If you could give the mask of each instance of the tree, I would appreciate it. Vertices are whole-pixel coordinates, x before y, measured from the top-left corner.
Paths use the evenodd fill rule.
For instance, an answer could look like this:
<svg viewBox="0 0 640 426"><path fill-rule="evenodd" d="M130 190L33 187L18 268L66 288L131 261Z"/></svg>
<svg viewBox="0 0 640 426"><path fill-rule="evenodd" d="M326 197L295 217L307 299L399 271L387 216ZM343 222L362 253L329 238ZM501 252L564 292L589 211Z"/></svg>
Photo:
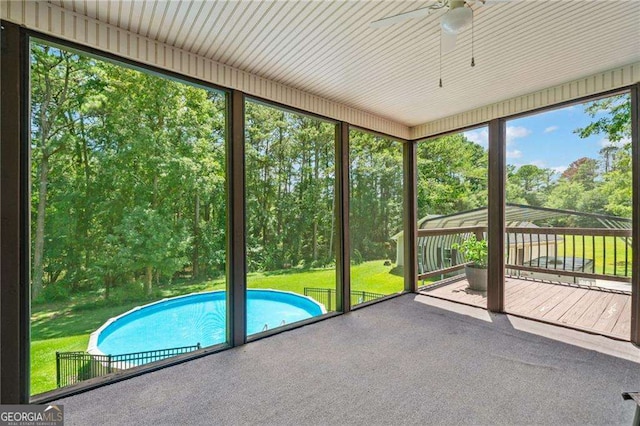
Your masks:
<svg viewBox="0 0 640 426"><path fill-rule="evenodd" d="M508 174L508 179L514 183L519 189L518 193L526 204L534 206L541 206L545 204L547 195L552 183L553 170L541 168L535 165L527 164L520 167ZM510 202L515 202L510 198Z"/></svg>
<svg viewBox="0 0 640 426"><path fill-rule="evenodd" d="M567 179L561 179L550 192L546 206L551 208L569 210L577 210L582 194L586 191L582 183L578 181Z"/></svg>
<svg viewBox="0 0 640 426"><path fill-rule="evenodd" d="M403 186L402 145L398 142L359 131L351 131L349 159L350 163L350 219L349 226L350 230L351 248L354 260L364 260L385 259L392 256L391 236L402 230L402 192Z"/></svg>
<svg viewBox="0 0 640 426"><path fill-rule="evenodd" d="M594 159L583 157L571 163L566 170L562 173L561 178L569 181L581 183L585 190L590 190L594 188L596 184L596 180L598 177L598 168L597 161Z"/></svg>
<svg viewBox="0 0 640 426"><path fill-rule="evenodd" d="M445 136L418 143L418 204L420 215L431 214L448 214L487 205L487 172L488 158L486 150L481 146L470 141L462 134Z"/></svg>
<svg viewBox="0 0 640 426"><path fill-rule="evenodd" d="M621 147L611 144L609 144L600 149L599 154L603 157L604 163L604 172L607 173L613 169L616 162L616 156Z"/></svg>
<svg viewBox="0 0 640 426"><path fill-rule="evenodd" d="M152 293L153 272L170 277L177 271L183 268L188 260L185 254L190 241L186 227L177 230L166 217L156 209L145 209L137 206L126 212L122 220L108 237L118 249L112 258L112 262L125 270L138 270L143 269L145 273L143 284L144 293L148 295ZM116 271L110 270L111 275Z"/></svg>
<svg viewBox="0 0 640 426"><path fill-rule="evenodd" d="M222 131L223 126L214 122L219 116L216 97L201 89L107 63L100 63L102 78L108 88L103 95L100 118L103 124L93 136L100 142L100 164L99 187L105 196L100 201L103 241L117 246L116 252L121 253L113 258L112 272L103 261L102 270L107 272L106 277L112 277L114 269L126 266L132 275L142 274L145 292L150 295L153 281L165 276L170 280L173 274L188 264L187 253L195 246L195 256L199 256L200 206L194 201L202 198L206 200L216 192L223 192L224 154L216 140ZM130 262L123 261L129 255Z"/></svg>
<svg viewBox="0 0 640 426"><path fill-rule="evenodd" d="M623 94L609 97L588 103L585 107L585 112L593 118L598 118L585 127L576 129L575 132L582 138L586 138L592 135L603 134L612 142L618 142L630 138L631 132L631 104L629 94Z"/></svg>
<svg viewBox="0 0 640 426"><path fill-rule="evenodd" d="M630 218L632 213L631 156L627 149L618 153L616 160L616 167L605 174L602 186L602 191L606 196L606 204L605 209L608 214Z"/></svg>
<svg viewBox="0 0 640 426"><path fill-rule="evenodd" d="M314 119L252 102L247 102L246 107L247 126L245 131L247 238L248 261L250 270L270 270L297 265L320 266L333 262L335 160L334 126Z"/></svg>
<svg viewBox="0 0 640 426"><path fill-rule="evenodd" d="M595 159L583 157L571 163L568 167L561 175L557 183L550 188L548 195L547 207L583 212L596 213L605 213L606 196L602 190L602 180L598 170L598 165ZM585 222L578 218L571 218L562 223L565 225L580 226L591 226L589 221Z"/></svg>
<svg viewBox="0 0 640 426"><path fill-rule="evenodd" d="M38 297L44 286L64 286L66 291L76 291L103 281L107 297L112 287L124 282L141 280L147 293L151 293L153 281L164 279L170 282L176 271L191 268L194 274L200 263L206 264L204 274L224 272L226 200L225 191L224 96L216 93L37 43L32 44L32 174L33 254L33 297Z"/></svg>
<svg viewBox="0 0 640 426"><path fill-rule="evenodd" d="M595 120L585 127L576 129L576 133L584 138L594 135L604 135L609 142L600 152L604 159L605 166L601 191L606 200L604 209L607 213L627 217L631 216L632 187L631 158L631 102L628 94L623 94L588 103L584 110Z"/></svg>
<svg viewBox="0 0 640 426"><path fill-rule="evenodd" d="M38 298L43 288L43 277L46 263L45 254L45 232L52 164L56 158L63 155L67 156L75 145L82 144L76 126L83 120L83 109L87 94L97 83L92 77L90 70L93 62L85 57L53 47L34 43L31 50L31 59L32 77L31 81L32 147L32 159L36 172L33 180L34 184L32 192L35 198L35 233L33 248L33 267L31 291L32 300ZM69 161L68 157L59 164Z"/></svg>

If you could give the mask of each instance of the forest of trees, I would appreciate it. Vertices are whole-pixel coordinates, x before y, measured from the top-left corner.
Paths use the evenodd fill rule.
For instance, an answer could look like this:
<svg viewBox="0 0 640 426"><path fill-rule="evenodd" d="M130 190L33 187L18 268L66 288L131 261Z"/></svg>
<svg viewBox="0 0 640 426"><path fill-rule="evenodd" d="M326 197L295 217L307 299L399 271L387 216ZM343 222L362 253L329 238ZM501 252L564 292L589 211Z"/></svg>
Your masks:
<svg viewBox="0 0 640 426"><path fill-rule="evenodd" d="M32 110L31 183L32 294L33 300L64 300L74 293L95 289L107 298L114 288L128 286L126 291L151 294L156 283L168 283L179 274L190 279L206 279L224 275L226 258L225 119L225 95L48 45L32 43L31 99ZM250 100L246 101L246 202L247 258L249 272L293 268L324 267L333 265L336 246L335 201L335 125ZM351 220L353 243L362 260L390 258L393 252L389 237L402 228L402 144L354 130L352 145Z"/></svg>
<svg viewBox="0 0 640 426"><path fill-rule="evenodd" d="M351 259L353 263L369 260L380 259L395 260L395 247L390 237L403 230L403 152L401 143L359 131L350 131L349 150L350 169L350 220L349 227L351 246Z"/></svg>
<svg viewBox="0 0 640 426"><path fill-rule="evenodd" d="M179 274L195 280L223 275L226 261L226 221L225 156L226 102L223 94L48 45L33 42L31 62L31 178L32 298L63 299L75 292L98 289L107 299L112 288L128 285L144 294L152 294L155 283L169 282ZM335 125L253 101L246 101L246 198L247 254L249 271L332 266L335 256ZM575 131L582 137L603 133L612 143L601 150L599 158L578 158L561 174L533 165L508 168L508 202L626 216L631 215L631 180L629 99L620 96L589 103L585 110L595 118L589 126ZM359 131L350 132L350 229L353 261L394 258L391 236L402 229L402 144ZM487 205L487 151L458 133L418 144L418 202L420 215L453 213Z"/></svg>
<svg viewBox="0 0 640 426"><path fill-rule="evenodd" d="M224 269L225 257L225 100L223 95L38 43L32 43L31 99L32 109L32 297L36 300L44 290L48 299L64 298L68 293L86 288L103 287L106 298L113 286L136 281L141 282L144 293L150 293L154 282L169 278L188 264L194 276L208 276Z"/></svg>
<svg viewBox="0 0 640 426"><path fill-rule="evenodd" d="M334 260L335 226L333 219L335 175L335 126L316 119L248 101L246 105L246 159L247 259L249 271L273 270L297 266L318 267L329 265Z"/></svg>

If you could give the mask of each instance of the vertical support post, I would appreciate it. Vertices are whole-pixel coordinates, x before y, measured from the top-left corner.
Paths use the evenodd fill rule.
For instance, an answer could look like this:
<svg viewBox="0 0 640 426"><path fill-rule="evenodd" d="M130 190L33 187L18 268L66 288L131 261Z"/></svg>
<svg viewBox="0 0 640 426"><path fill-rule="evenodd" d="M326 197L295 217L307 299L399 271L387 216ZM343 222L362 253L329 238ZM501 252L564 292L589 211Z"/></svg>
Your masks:
<svg viewBox="0 0 640 426"><path fill-rule="evenodd" d="M337 285L337 291L336 310L347 313L351 310L350 295L351 290L350 279L350 248L349 225L349 125L345 122L339 122L336 126L336 194L335 192L336 207L334 212L337 226L337 232L338 240L336 245Z"/></svg>
<svg viewBox="0 0 640 426"><path fill-rule="evenodd" d="M244 93L233 89L227 97L227 186L227 291L227 341L232 347L246 343L246 247L245 222L245 142L244 138L245 118L245 98Z"/></svg>
<svg viewBox="0 0 640 426"><path fill-rule="evenodd" d="M60 388L61 386L61 380L60 382L61 377L61 373L60 369L61 367L60 356L60 352L56 351L56 378L57 388Z"/></svg>
<svg viewBox="0 0 640 426"><path fill-rule="evenodd" d="M403 216L404 238L404 275L405 291L410 292L417 292L417 276L418 272L417 261L417 161L417 142L409 141L403 144L403 161L404 165L403 184Z"/></svg>
<svg viewBox="0 0 640 426"><path fill-rule="evenodd" d="M632 289L631 302L631 334L630 339L633 344L640 345L640 83L636 83L631 89L630 97L631 105L632 169L632 278L631 285Z"/></svg>
<svg viewBox="0 0 640 426"><path fill-rule="evenodd" d="M504 119L495 119L490 121L489 128L488 210L488 229L487 233L488 251L488 267L487 310L494 312L504 312L504 282L505 276L504 259L505 237L505 217L506 145L506 124Z"/></svg>
<svg viewBox="0 0 640 426"><path fill-rule="evenodd" d="M1 21L0 85L0 214L0 316L0 403L5 404L29 403L29 331L30 311L28 217L28 168L28 138L29 96L27 83L29 67L27 38L18 25Z"/></svg>

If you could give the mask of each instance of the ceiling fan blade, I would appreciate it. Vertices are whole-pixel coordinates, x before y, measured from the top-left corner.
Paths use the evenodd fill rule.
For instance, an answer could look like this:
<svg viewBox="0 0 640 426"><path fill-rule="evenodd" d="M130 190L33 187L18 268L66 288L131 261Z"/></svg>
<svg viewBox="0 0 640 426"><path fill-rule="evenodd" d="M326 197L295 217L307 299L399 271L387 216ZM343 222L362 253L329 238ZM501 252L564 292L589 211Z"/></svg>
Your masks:
<svg viewBox="0 0 640 426"><path fill-rule="evenodd" d="M429 6L406 12L391 16L386 17L375 21L370 22L369 26L372 28L381 28L390 26L397 23L402 22L409 19L414 19L421 18L427 16L431 12L431 8Z"/></svg>
<svg viewBox="0 0 640 426"><path fill-rule="evenodd" d="M443 55L449 53L455 49L456 45L457 35L454 33L450 33L441 29L441 50Z"/></svg>

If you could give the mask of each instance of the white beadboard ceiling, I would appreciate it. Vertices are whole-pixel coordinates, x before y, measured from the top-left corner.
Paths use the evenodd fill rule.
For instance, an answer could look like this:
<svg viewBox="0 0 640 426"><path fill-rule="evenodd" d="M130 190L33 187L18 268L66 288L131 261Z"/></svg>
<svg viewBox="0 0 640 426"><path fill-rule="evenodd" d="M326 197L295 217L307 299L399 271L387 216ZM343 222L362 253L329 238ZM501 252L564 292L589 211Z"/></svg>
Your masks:
<svg viewBox="0 0 640 426"><path fill-rule="evenodd" d="M520 0L479 8L475 14L475 68L471 67L471 30L459 36L457 49L441 58L443 88L439 88L439 13L382 29L369 29L369 21L425 6L429 1L354 0L350 1L194 1L141 0L131 1L50 0L52 4L282 84L410 126L414 126L608 70L640 61L640 0Z"/></svg>

